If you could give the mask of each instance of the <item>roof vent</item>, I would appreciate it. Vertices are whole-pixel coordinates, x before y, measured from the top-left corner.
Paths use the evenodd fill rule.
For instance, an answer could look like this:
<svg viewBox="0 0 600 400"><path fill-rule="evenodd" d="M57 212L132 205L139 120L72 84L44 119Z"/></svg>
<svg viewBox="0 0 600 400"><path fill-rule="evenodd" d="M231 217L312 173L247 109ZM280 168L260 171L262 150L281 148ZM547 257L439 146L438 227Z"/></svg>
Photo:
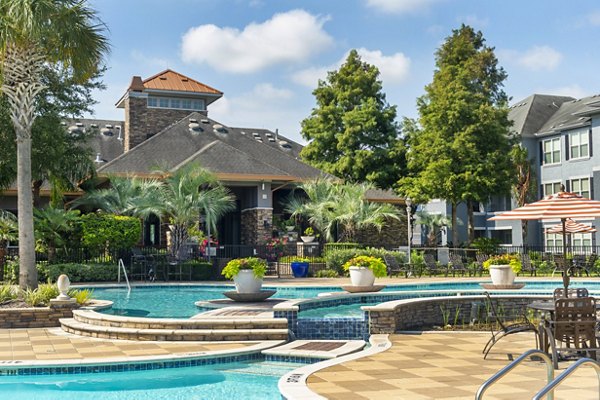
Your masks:
<svg viewBox="0 0 600 400"><path fill-rule="evenodd" d="M241 131L240 132L242 135L246 135L246 132L245 131Z"/></svg>
<svg viewBox="0 0 600 400"><path fill-rule="evenodd" d="M84 132L84 129L76 125L73 125L68 128L69 133L75 135L80 134Z"/></svg>
<svg viewBox="0 0 600 400"><path fill-rule="evenodd" d="M97 125L99 124L94 123L90 124L90 127L92 128L96 128L99 126Z"/></svg>
<svg viewBox="0 0 600 400"><path fill-rule="evenodd" d="M78 127L82 127L85 125L83 123L79 122L78 121L75 125Z"/></svg>
<svg viewBox="0 0 600 400"><path fill-rule="evenodd" d="M260 137L260 134L256 132L254 132L251 134L255 137Z"/></svg>
<svg viewBox="0 0 600 400"><path fill-rule="evenodd" d="M66 126L67 124L67 122L63 121L61 123L62 126Z"/></svg>
<svg viewBox="0 0 600 400"><path fill-rule="evenodd" d="M167 80L167 77L165 76L160 76L159 79L162 80Z"/></svg>
<svg viewBox="0 0 600 400"><path fill-rule="evenodd" d="M285 150L288 151L292 149L292 147L288 142L284 140L280 140L279 143L280 147Z"/></svg>
<svg viewBox="0 0 600 400"><path fill-rule="evenodd" d="M275 139L271 137L269 137L268 140L270 142L275 142Z"/></svg>
<svg viewBox="0 0 600 400"><path fill-rule="evenodd" d="M106 123L105 128L112 129L113 127L113 125L111 124L107 124Z"/></svg>
<svg viewBox="0 0 600 400"><path fill-rule="evenodd" d="M260 138L255 138L256 141L262 143L263 143L263 140Z"/></svg>
<svg viewBox="0 0 600 400"><path fill-rule="evenodd" d="M272 133L268 132L264 134L266 135L265 136L270 138L271 137L273 136Z"/></svg>
<svg viewBox="0 0 600 400"><path fill-rule="evenodd" d="M203 119L200 121L204 124L208 124L211 122L207 119Z"/></svg>
<svg viewBox="0 0 600 400"><path fill-rule="evenodd" d="M198 122L197 119L190 118L189 121L191 123L197 123Z"/></svg>
<svg viewBox="0 0 600 400"><path fill-rule="evenodd" d="M101 153L98 153L97 152L96 157L94 161L96 163L102 163L106 161L101 158Z"/></svg>
<svg viewBox="0 0 600 400"><path fill-rule="evenodd" d="M101 131L102 135L109 137L112 137L114 134L112 130L112 129L107 128L103 128L99 131Z"/></svg>
<svg viewBox="0 0 600 400"><path fill-rule="evenodd" d="M203 128L196 122L190 122L188 126L191 133L195 134L199 133L203 131Z"/></svg>
<svg viewBox="0 0 600 400"><path fill-rule="evenodd" d="M214 124L213 127L214 132L216 133L227 134L228 132L228 131L223 125L219 124Z"/></svg>
<svg viewBox="0 0 600 400"><path fill-rule="evenodd" d="M188 82L188 79L186 78L182 78L181 81L184 82Z"/></svg>

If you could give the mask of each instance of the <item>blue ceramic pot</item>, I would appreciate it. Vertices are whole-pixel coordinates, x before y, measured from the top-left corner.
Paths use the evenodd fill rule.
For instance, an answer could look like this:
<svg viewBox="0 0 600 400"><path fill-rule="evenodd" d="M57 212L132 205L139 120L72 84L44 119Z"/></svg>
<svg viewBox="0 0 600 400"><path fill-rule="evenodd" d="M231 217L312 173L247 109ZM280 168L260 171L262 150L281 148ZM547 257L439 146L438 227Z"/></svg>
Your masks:
<svg viewBox="0 0 600 400"><path fill-rule="evenodd" d="M307 262L291 262L291 266L292 272L294 277L298 278L302 278L307 276L309 268L309 263Z"/></svg>

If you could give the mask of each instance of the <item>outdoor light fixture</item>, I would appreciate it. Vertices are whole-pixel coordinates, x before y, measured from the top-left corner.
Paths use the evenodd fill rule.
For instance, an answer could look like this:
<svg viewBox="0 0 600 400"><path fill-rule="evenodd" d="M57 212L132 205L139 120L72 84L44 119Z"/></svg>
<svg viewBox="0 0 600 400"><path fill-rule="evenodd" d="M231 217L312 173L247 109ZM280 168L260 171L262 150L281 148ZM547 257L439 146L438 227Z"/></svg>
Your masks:
<svg viewBox="0 0 600 400"><path fill-rule="evenodd" d="M407 244L408 250L407 255L408 263L410 266L411 262L411 230L412 232L411 225L411 214L412 208L411 210L412 202L411 200L408 196L405 200L407 216Z"/></svg>

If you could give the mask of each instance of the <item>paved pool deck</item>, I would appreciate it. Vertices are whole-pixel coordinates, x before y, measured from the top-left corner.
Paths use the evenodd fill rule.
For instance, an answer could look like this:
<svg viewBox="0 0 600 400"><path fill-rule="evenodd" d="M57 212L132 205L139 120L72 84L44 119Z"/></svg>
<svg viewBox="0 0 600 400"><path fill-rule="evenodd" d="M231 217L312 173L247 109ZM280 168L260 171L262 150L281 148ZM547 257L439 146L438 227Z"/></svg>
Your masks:
<svg viewBox="0 0 600 400"><path fill-rule="evenodd" d="M510 335L498 342L486 360L482 358L481 350L490 337L490 333L466 332L425 332L390 335L391 348L378 354L332 366L312 374L307 379L308 388L322 397L333 400L398 399L421 400L446 400L473 399L479 386L496 372L524 352L535 347L535 337L529 333ZM530 399L545 383L546 371L545 364L538 362L526 362L486 392L485 400ZM593 368L581 368L556 391L556 399L598 400L598 379ZM561 370L555 371L555 377L571 363L560 363Z"/></svg>

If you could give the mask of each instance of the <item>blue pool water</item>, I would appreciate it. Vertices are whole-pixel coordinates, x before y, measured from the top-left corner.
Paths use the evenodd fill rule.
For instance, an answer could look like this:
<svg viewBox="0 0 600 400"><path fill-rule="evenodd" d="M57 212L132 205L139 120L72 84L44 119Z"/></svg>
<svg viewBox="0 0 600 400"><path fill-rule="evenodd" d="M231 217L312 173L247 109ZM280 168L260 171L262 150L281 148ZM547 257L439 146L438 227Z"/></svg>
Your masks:
<svg viewBox="0 0 600 400"><path fill-rule="evenodd" d="M194 303L200 300L224 299L222 292L232 290L233 286L218 285L208 286L148 286L134 287L129 295L125 287L111 288L94 288L94 297L98 299L110 300L114 302L113 308L105 311L106 313L145 317L172 318L188 318L200 312ZM478 282L444 282L440 283L430 283L395 285L387 286L382 292L401 291L444 290L452 291L483 290ZM266 286L265 288L278 290L274 297L290 299L307 298L314 298L320 293L342 291L341 287L332 286L326 287L280 287ZM523 292L532 293L549 294L557 287L562 286L562 281L528 281ZM588 280L582 281L573 281L570 285L574 287L585 286L593 293L600 293L600 279ZM363 304L355 304L343 309L335 310L324 310L324 314L344 312L353 312L358 316L362 315L360 309ZM318 311L308 310L300 313L300 317L305 317L307 312L311 311L315 317L323 317Z"/></svg>
<svg viewBox="0 0 600 400"><path fill-rule="evenodd" d="M193 367L164 369L120 373L107 373L60 375L8 376L0 376L0 399L71 400L101 399L106 400L191 400L198 399L209 400L216 399L273 400L282 398L277 389L277 382L282 375L300 366L298 363L263 362L232 363Z"/></svg>

